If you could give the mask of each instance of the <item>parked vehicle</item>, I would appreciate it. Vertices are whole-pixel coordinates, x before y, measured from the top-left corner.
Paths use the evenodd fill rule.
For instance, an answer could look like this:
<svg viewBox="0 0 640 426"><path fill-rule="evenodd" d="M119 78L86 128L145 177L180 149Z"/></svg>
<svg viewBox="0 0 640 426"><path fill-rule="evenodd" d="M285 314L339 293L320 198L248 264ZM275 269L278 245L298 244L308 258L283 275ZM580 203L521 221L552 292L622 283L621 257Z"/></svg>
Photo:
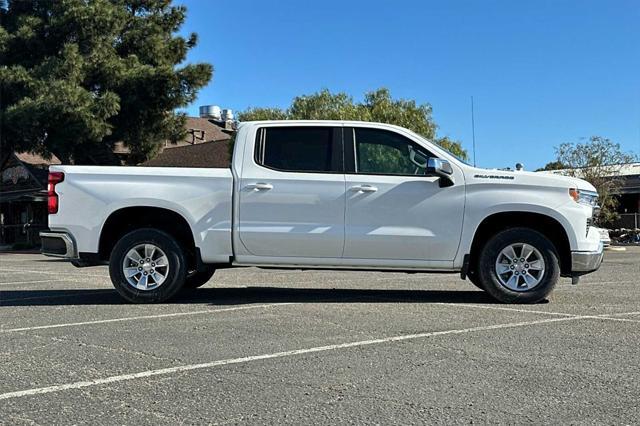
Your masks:
<svg viewBox="0 0 640 426"><path fill-rule="evenodd" d="M114 287L130 302L162 302L172 297L184 287L197 287L206 283L217 269L246 266L289 268L354 269L415 272L457 272L498 300L509 303L533 303L545 298L552 291L560 276L575 277L598 269L604 255L599 232L591 226L592 212L598 201L594 187L583 180L555 175L480 169L470 166L424 138L404 128L385 124L341 121L265 121L240 124L230 168L211 169L132 167L51 166L49 189L50 231L42 234L44 254L71 259L76 266L108 264Z"/></svg>
<svg viewBox="0 0 640 426"><path fill-rule="evenodd" d="M611 240L609 232L609 230L604 228L597 228L598 231L600 235L600 239L603 243L603 247L609 247L611 244Z"/></svg>
<svg viewBox="0 0 640 426"><path fill-rule="evenodd" d="M622 228L620 229L615 229L610 231L610 236L616 244L628 245L626 244L633 245L640 244L640 228L632 229L628 229Z"/></svg>

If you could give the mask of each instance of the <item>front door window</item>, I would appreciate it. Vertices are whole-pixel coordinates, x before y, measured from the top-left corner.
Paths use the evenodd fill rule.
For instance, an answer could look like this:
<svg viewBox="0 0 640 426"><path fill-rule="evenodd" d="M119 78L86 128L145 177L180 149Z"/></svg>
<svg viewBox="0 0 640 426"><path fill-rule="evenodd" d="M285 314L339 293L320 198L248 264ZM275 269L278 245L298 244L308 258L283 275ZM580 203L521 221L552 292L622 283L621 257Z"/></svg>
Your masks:
<svg viewBox="0 0 640 426"><path fill-rule="evenodd" d="M356 172L357 174L409 175L425 175L429 155L425 150L399 134L384 130L365 128L355 128L354 132Z"/></svg>

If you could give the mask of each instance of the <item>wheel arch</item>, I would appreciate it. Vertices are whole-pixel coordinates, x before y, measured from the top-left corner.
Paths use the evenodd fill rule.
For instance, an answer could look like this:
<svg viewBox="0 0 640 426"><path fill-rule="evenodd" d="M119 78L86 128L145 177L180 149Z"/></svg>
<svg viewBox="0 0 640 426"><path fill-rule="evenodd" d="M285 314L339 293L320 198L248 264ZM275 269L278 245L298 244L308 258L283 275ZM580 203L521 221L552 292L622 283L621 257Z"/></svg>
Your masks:
<svg viewBox="0 0 640 426"><path fill-rule="evenodd" d="M472 274L475 271L480 251L488 239L493 235L503 230L516 227L524 227L532 229L540 233L550 240L557 250L560 262L561 273L563 276L571 274L571 247L568 234L564 226L555 218L545 214L525 211L511 211L507 212L500 212L492 214L483 219L476 229L472 242L469 254L469 270Z"/></svg>
<svg viewBox="0 0 640 426"><path fill-rule="evenodd" d="M98 248L99 260L108 261L114 246L118 240L131 231L142 228L152 228L162 230L174 238L185 251L185 256L190 267L196 267L199 261L199 253L192 230L186 218L178 212L167 208L152 206L131 206L117 209L111 212L103 224L100 234Z"/></svg>

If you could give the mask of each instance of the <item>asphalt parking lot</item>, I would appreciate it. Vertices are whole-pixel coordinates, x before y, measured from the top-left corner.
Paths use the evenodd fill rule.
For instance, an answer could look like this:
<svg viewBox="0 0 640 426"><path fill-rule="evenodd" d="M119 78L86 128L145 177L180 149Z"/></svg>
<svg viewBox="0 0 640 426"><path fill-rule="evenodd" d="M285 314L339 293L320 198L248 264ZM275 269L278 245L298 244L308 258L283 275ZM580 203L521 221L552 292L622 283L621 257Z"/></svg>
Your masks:
<svg viewBox="0 0 640 426"><path fill-rule="evenodd" d="M69 264L37 255L0 254L0 423L12 424L89 423L93 424L256 423L378 423L383 424L499 422L504 423L640 423L640 248L633 247L624 252L607 252L602 268L574 287L564 278L547 303L515 306L497 304L454 274L439 275L356 272L236 270L220 271L204 288L183 294L172 303L157 305L131 305L123 303L111 287L106 267L76 269Z"/></svg>

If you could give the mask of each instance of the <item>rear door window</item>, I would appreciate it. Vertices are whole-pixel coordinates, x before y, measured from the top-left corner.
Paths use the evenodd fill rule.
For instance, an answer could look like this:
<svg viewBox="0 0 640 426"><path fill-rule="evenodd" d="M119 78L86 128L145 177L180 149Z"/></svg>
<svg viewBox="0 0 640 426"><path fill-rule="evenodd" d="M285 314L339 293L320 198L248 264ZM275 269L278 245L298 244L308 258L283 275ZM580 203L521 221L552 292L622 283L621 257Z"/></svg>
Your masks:
<svg viewBox="0 0 640 426"><path fill-rule="evenodd" d="M313 127L302 126L298 127L267 127L259 129L257 136L255 154L255 161L262 166L280 171L293 172L334 173L343 171L342 162L342 146L341 129L330 127Z"/></svg>

